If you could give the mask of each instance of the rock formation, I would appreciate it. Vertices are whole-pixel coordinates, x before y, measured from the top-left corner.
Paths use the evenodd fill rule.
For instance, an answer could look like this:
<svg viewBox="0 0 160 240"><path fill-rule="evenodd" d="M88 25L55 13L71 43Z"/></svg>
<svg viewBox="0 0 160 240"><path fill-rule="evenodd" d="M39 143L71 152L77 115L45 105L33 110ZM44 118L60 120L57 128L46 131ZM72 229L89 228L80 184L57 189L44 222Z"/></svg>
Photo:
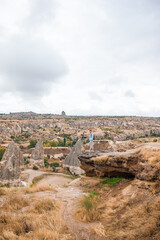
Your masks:
<svg viewBox="0 0 160 240"><path fill-rule="evenodd" d="M66 158L63 165L64 168L69 168L69 169L72 174L79 175L83 174L84 172L80 167L80 162L78 158L78 155L82 154L81 148L82 150L82 143L80 138L72 149L69 154Z"/></svg>
<svg viewBox="0 0 160 240"><path fill-rule="evenodd" d="M0 180L1 184L7 184L14 185L14 182L18 182L19 181L20 173L20 168L23 167L24 163L23 156L21 151L19 147L16 143L12 142L11 142L5 152L2 159L1 163Z"/></svg>
<svg viewBox="0 0 160 240"><path fill-rule="evenodd" d="M31 161L34 162L35 165L40 166L38 167L44 166L44 155L43 142L41 138L37 143L34 150L32 152L31 157Z"/></svg>
<svg viewBox="0 0 160 240"><path fill-rule="evenodd" d="M150 144L143 144L135 149L124 152L114 152L102 154L103 153L90 154L86 153L79 155L79 159L81 162L81 168L85 171L87 176L110 177L114 177L118 176L123 177L132 178L136 177L137 179L149 181L160 179L160 144L156 143Z"/></svg>

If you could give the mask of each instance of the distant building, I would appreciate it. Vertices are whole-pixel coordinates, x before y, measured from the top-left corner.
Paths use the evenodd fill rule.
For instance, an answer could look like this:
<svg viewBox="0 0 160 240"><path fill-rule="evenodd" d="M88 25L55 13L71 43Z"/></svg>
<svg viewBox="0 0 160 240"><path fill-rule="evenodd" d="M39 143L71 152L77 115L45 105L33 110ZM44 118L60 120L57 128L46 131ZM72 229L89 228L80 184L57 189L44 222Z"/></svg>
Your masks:
<svg viewBox="0 0 160 240"><path fill-rule="evenodd" d="M62 115L66 115L66 114L63 110L61 114Z"/></svg>

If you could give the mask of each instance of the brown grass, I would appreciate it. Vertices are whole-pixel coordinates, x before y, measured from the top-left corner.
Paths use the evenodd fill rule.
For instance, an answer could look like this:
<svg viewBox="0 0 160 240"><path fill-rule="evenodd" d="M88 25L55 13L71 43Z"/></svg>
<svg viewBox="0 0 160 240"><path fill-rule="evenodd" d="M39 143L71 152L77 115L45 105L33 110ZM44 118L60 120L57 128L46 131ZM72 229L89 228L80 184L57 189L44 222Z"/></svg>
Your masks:
<svg viewBox="0 0 160 240"><path fill-rule="evenodd" d="M100 201L98 197L96 196L92 196L88 195L90 196L86 196L81 200L80 200L78 209L77 210L75 215L77 219L83 222L89 222L98 221L100 219L102 211L101 205L99 203Z"/></svg>
<svg viewBox="0 0 160 240"><path fill-rule="evenodd" d="M73 236L61 219L60 214L60 209L56 201L49 199L32 199L32 206L24 212L19 212L17 213L9 211L11 208L7 211L3 207L3 211L0 212L0 240L44 240L44 239L49 240L74 240ZM23 200L20 197L19 200ZM19 209L16 207L17 211ZM14 198L15 200L15 195Z"/></svg>
<svg viewBox="0 0 160 240"><path fill-rule="evenodd" d="M158 193L159 186L157 182L156 192L152 190L154 190L154 184L149 183L142 181L124 181L119 184L113 188L109 187L107 189L102 186L94 184L90 184L90 179L88 182L87 178L83 178L83 183L82 185L85 191L94 192L96 191L102 197L97 201L96 197L89 199L89 203L83 200L81 202L76 212L76 216L80 221L85 222L95 222L91 228L94 233L98 236L105 240L133 240L137 239L144 240L160 240L160 193ZM100 224L97 224L97 219ZM144 186L148 186L147 188Z"/></svg>
<svg viewBox="0 0 160 240"><path fill-rule="evenodd" d="M31 210L32 212L42 214L40 213L49 212L55 210L59 209L58 208L58 206L56 202L56 201L49 199L39 199L34 205Z"/></svg>
<svg viewBox="0 0 160 240"><path fill-rule="evenodd" d="M9 194L4 202L2 207L1 207L2 209L7 211L18 210L23 209L21 208L25 207L29 205L29 200L25 199L22 195L18 193L19 194Z"/></svg>
<svg viewBox="0 0 160 240"><path fill-rule="evenodd" d="M4 188L0 188L0 196L6 195L6 190Z"/></svg>
<svg viewBox="0 0 160 240"><path fill-rule="evenodd" d="M32 193L46 191L55 191L56 193L56 190L52 187L47 184L39 184L37 185L33 185L32 187L24 189L24 192L27 193Z"/></svg>

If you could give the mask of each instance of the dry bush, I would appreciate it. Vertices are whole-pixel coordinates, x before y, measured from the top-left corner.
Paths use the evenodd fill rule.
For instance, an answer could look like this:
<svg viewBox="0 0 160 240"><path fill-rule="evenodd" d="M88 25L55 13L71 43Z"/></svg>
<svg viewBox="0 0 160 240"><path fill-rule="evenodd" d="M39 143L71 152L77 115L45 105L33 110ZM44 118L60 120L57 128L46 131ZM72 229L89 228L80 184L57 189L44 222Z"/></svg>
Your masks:
<svg viewBox="0 0 160 240"><path fill-rule="evenodd" d="M106 232L104 226L103 227L102 223L97 223L99 224L95 224L94 226L91 226L91 230L95 233L97 233L95 234L101 237L106 237Z"/></svg>
<svg viewBox="0 0 160 240"><path fill-rule="evenodd" d="M91 194L88 196L84 196L84 198L80 201L79 206L77 210L75 215L77 219L83 222L91 222L99 220L101 216L101 212L102 210L99 204L100 201L98 197Z"/></svg>
<svg viewBox="0 0 160 240"><path fill-rule="evenodd" d="M18 193L19 194L9 194L9 195L4 202L2 207L1 207L2 209L7 211L18 210L23 209L21 208L25 207L29 205L29 200L24 198L23 196Z"/></svg>
<svg viewBox="0 0 160 240"><path fill-rule="evenodd" d="M0 188L0 196L6 195L6 190L4 188Z"/></svg>
<svg viewBox="0 0 160 240"><path fill-rule="evenodd" d="M33 185L32 187L24 189L24 192L27 193L32 193L46 191L55 191L56 193L56 190L52 187L47 184L39 184L37 185Z"/></svg>
<svg viewBox="0 0 160 240"><path fill-rule="evenodd" d="M57 210L58 208L58 203L57 205L56 201L49 199L39 199L34 205L31 209L30 211L41 214L41 213L48 212L53 210Z"/></svg>

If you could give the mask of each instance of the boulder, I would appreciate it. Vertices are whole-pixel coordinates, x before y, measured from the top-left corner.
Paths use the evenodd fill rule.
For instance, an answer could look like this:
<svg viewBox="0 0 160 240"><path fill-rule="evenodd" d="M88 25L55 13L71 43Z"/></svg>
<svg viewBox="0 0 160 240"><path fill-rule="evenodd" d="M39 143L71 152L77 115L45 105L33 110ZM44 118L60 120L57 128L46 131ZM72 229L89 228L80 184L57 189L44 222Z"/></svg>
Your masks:
<svg viewBox="0 0 160 240"><path fill-rule="evenodd" d="M78 158L78 155L82 154L82 144L81 139L79 139L72 149L69 154L66 158L63 165L63 168L69 168L69 169L72 174L79 175L84 174L84 172L80 167L80 162Z"/></svg>
<svg viewBox="0 0 160 240"><path fill-rule="evenodd" d="M16 143L12 142L8 145L8 146L3 156L1 163L3 164L0 173L0 179L1 185L4 181L7 185L10 181L11 183L19 179L20 175L20 170L24 165L24 161L22 153L19 147Z"/></svg>
<svg viewBox="0 0 160 240"><path fill-rule="evenodd" d="M102 154L103 153L96 153L92 154L86 153L79 155L78 157L81 162L81 168L85 171L87 176L110 177L117 177L115 176L130 178L136 178L141 180L152 181L160 179L160 144L156 143L150 144L143 144L135 149L129 150L125 152L114 152Z"/></svg>

